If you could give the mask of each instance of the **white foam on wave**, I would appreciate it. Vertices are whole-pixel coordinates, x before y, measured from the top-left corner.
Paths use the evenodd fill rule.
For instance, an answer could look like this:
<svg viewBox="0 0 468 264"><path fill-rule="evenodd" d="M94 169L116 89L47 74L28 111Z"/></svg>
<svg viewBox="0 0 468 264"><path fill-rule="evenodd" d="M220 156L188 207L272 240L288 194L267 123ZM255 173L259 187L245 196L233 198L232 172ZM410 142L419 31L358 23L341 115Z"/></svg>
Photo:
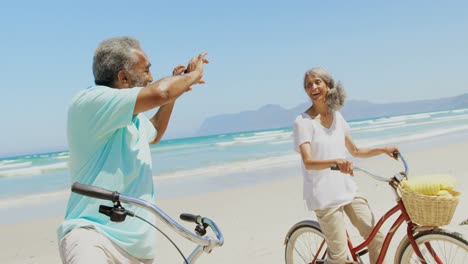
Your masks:
<svg viewBox="0 0 468 264"><path fill-rule="evenodd" d="M276 141L270 142L267 144L273 145L288 144L292 144L292 136L290 139L286 140Z"/></svg>
<svg viewBox="0 0 468 264"><path fill-rule="evenodd" d="M4 164L8 164L13 163L17 161L16 159L5 159L7 160L2 160L0 161L0 165Z"/></svg>
<svg viewBox="0 0 468 264"><path fill-rule="evenodd" d="M446 114L451 112L451 110L445 110L443 111L438 111L430 112L426 113L432 115L430 116L435 115L442 114Z"/></svg>
<svg viewBox="0 0 468 264"><path fill-rule="evenodd" d="M248 136L240 136L232 138L235 140L242 141L248 141L262 139L274 139L287 137L291 135L292 133L291 131L287 131L281 130L282 131L278 131L262 132L254 133L254 135Z"/></svg>
<svg viewBox="0 0 468 264"><path fill-rule="evenodd" d="M156 181L178 179L187 177L208 176L215 176L218 174L222 174L239 172L253 170L253 169L270 168L296 163L300 159L299 155L295 154L290 154L281 156L257 159L253 159L242 161L232 162L214 165L196 169L182 170L169 173L165 173L160 175L155 175L154 177Z"/></svg>
<svg viewBox="0 0 468 264"><path fill-rule="evenodd" d="M365 120L359 121L350 121L349 123L351 127L355 126L359 126L368 124L369 125L385 123L399 122L400 121L420 119L435 118L451 118L450 116L448 117L432 117L435 115L445 114L452 113L461 113L468 112L468 107L467 109L449 110L441 111L437 111L425 113L414 114L397 116L389 117L385 117L374 119Z"/></svg>
<svg viewBox="0 0 468 264"><path fill-rule="evenodd" d="M371 146L375 146L387 144L392 143L398 143L402 142L415 141L429 138L462 131L468 130L468 125L460 126L442 129L436 129L428 131L423 133L419 133L403 136L393 137L381 139L371 140L357 140L358 143L366 147Z"/></svg>
<svg viewBox="0 0 468 264"><path fill-rule="evenodd" d="M468 112L468 108L463 108L465 109L452 110L452 113L461 113Z"/></svg>
<svg viewBox="0 0 468 264"><path fill-rule="evenodd" d="M19 162L21 163L17 163L2 165L0 165L0 171L3 170L17 168L25 167L33 165L32 164L32 162Z"/></svg>
<svg viewBox="0 0 468 264"><path fill-rule="evenodd" d="M424 113L416 114L404 115L388 117L383 117L375 119L366 120L360 121L350 121L349 123L351 127L355 126L366 125L366 124L371 125L385 125L388 123L399 123L410 120L424 119L431 118L433 114L443 113L444 112L449 112L447 111L441 111L439 112Z"/></svg>
<svg viewBox="0 0 468 264"><path fill-rule="evenodd" d="M419 114L403 115L399 116L387 117L377 119L373 122L376 124L385 123L402 121L420 119L424 119L431 118L431 114L427 113L423 113Z"/></svg>
<svg viewBox="0 0 468 264"><path fill-rule="evenodd" d="M275 138L273 137L254 137L250 138L236 138L235 137L234 142L242 144L250 144L264 142L272 141Z"/></svg>
<svg viewBox="0 0 468 264"><path fill-rule="evenodd" d="M24 204L32 205L46 201L57 200L63 200L67 198L70 194L69 188L64 190L53 192L36 194L32 194L24 196L12 198L8 198L0 199L0 209L16 207L20 205L26 205Z"/></svg>
<svg viewBox="0 0 468 264"><path fill-rule="evenodd" d="M376 132L401 127L407 128L411 127L429 125L455 120L463 120L468 119L468 115L464 115L460 116L456 116L438 117L434 117L430 119L432 120L426 121L422 121L414 123L410 123L402 122L386 124L377 125L365 127L353 128L349 129L353 132L359 131L362 132Z"/></svg>
<svg viewBox="0 0 468 264"><path fill-rule="evenodd" d="M219 142L215 143L215 145L223 147L242 144L253 144L272 141L272 142L289 138L292 136L292 131L287 131L282 130L278 131L258 132L257 132L252 135L247 135L234 137L231 141Z"/></svg>
<svg viewBox="0 0 468 264"><path fill-rule="evenodd" d="M183 149L194 148L198 148L207 146L207 144L182 144L178 145L160 146L156 145L156 146L151 148L151 151L154 152L159 152L176 150Z"/></svg>
<svg viewBox="0 0 468 264"><path fill-rule="evenodd" d="M432 119L437 120L445 121L454 120L461 120L468 119L468 115L458 115L460 116L456 116L440 117L435 117Z"/></svg>
<svg viewBox="0 0 468 264"><path fill-rule="evenodd" d="M395 128L405 126L407 123L404 121L400 121L402 122L388 123L384 123L377 125L365 127L354 127L356 128L351 127L350 130L351 132L360 131L377 131L384 130L390 128Z"/></svg>
<svg viewBox="0 0 468 264"><path fill-rule="evenodd" d="M228 146L230 146L236 144L236 142L234 141L230 141L226 142L219 142L215 143L215 145L223 147Z"/></svg>
<svg viewBox="0 0 468 264"><path fill-rule="evenodd" d="M25 168L9 169L11 170L0 171L0 177L4 177L23 176L31 176L43 174L43 173L56 170L60 170L68 168L68 163L66 162L59 162L61 163L56 163L47 165L35 166Z"/></svg>
<svg viewBox="0 0 468 264"><path fill-rule="evenodd" d="M350 121L348 122L350 126L359 125L368 124L372 124L375 122L372 120L365 120L363 121Z"/></svg>
<svg viewBox="0 0 468 264"><path fill-rule="evenodd" d="M257 136L267 136L272 135L281 134L285 132L289 132L284 130L280 129L282 130L265 131L258 132L254 132L254 135Z"/></svg>

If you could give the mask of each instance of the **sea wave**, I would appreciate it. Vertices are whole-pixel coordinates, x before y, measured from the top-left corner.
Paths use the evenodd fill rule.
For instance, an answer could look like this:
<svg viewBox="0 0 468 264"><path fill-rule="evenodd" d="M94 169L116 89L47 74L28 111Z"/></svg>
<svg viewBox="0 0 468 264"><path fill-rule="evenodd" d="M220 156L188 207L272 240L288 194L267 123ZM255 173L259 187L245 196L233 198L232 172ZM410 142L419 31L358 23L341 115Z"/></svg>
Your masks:
<svg viewBox="0 0 468 264"><path fill-rule="evenodd" d="M461 120L468 119L468 115L458 115L460 116L456 116L440 117L434 117L433 120L440 120L444 121L453 120Z"/></svg>
<svg viewBox="0 0 468 264"><path fill-rule="evenodd" d="M291 138L287 140L283 140L270 142L268 144L274 145L287 144L292 144L292 138Z"/></svg>
<svg viewBox="0 0 468 264"><path fill-rule="evenodd" d="M276 130L274 131L268 131L254 132L254 135L257 136L267 136L281 134L285 132L289 132L285 130Z"/></svg>
<svg viewBox="0 0 468 264"><path fill-rule="evenodd" d="M372 119L356 121L352 121L348 122L352 128L353 127L356 126L361 127L365 125L373 126L378 125L390 123L398 123L408 121L416 121L414 120L433 118L434 115L446 114L452 112L449 110L445 111L442 111L423 113L396 116L388 117L384 117Z"/></svg>
<svg viewBox="0 0 468 264"><path fill-rule="evenodd" d="M431 114L425 113L420 113L422 114L417 114L405 115L389 117L379 118L374 121L374 124L386 123L393 122L404 121L408 120L423 119L431 118Z"/></svg>
<svg viewBox="0 0 468 264"><path fill-rule="evenodd" d="M66 197L70 194L70 190L69 189L65 189L63 190L46 193L31 194L19 197L9 198L0 199L0 209L6 208L10 208L15 207L21 205L32 205L38 203L42 203L45 201L62 199L60 200L66 199Z"/></svg>
<svg viewBox="0 0 468 264"><path fill-rule="evenodd" d="M55 163L47 165L34 166L30 167L13 169L8 170L0 171L0 177L26 176L31 176L43 174L43 173L52 171L65 169L68 168L68 162L61 162L59 163Z"/></svg>
<svg viewBox="0 0 468 264"><path fill-rule="evenodd" d="M273 168L281 166L286 166L289 164L295 164L300 161L300 156L295 153L291 155L284 155L270 158L252 159L228 163L226 164L218 164L201 168L183 170L152 176L156 182L175 180L179 180L188 177L215 177L223 175L227 173L233 173L248 172L249 170L253 170L265 168ZM70 194L70 189L64 189L56 191L43 193L31 194L19 197L7 198L0 199L0 209L5 208L9 208L22 205L53 200L64 199Z"/></svg>
<svg viewBox="0 0 468 264"><path fill-rule="evenodd" d="M12 163L17 162L17 159L3 159L5 160L0 160L0 165L4 164L8 164Z"/></svg>
<svg viewBox="0 0 468 264"><path fill-rule="evenodd" d="M222 174L239 172L253 169L266 168L271 168L280 166L284 166L288 164L292 164L298 162L300 158L298 154L292 153L294 154L289 154L273 157L255 159L251 159L240 161L219 164L193 169L182 170L156 175L154 178L159 181L164 180L171 180L183 178L187 177L202 176L216 176L217 173Z"/></svg>
<svg viewBox="0 0 468 264"><path fill-rule="evenodd" d="M355 126L367 124L372 124L375 122L372 120L364 120L362 121L350 121L348 122L350 126Z"/></svg>
<svg viewBox="0 0 468 264"><path fill-rule="evenodd" d="M407 122L403 121L399 122L391 123L384 123L376 125L365 127L351 127L350 130L351 132L358 131L372 131L383 130L388 128L392 128L401 127L407 125Z"/></svg>
<svg viewBox="0 0 468 264"><path fill-rule="evenodd" d="M32 162L17 162L19 163L15 163L3 165L0 164L0 172L4 170L10 169L17 168L27 167L32 165Z"/></svg>
<svg viewBox="0 0 468 264"><path fill-rule="evenodd" d="M464 108L466 109L462 109L452 110L452 113L461 113L468 112L468 108Z"/></svg>
<svg viewBox="0 0 468 264"><path fill-rule="evenodd" d="M460 126L442 129L436 129L429 131L408 135L393 137L377 139L372 139L368 140L364 139L356 142L364 146L374 146L383 145L391 143L400 143L404 142L421 140L433 137L440 136L452 133L468 130L468 125L463 125L465 126Z"/></svg>
<svg viewBox="0 0 468 264"><path fill-rule="evenodd" d="M248 135L233 137L234 138L230 141L220 142L215 143L215 145L223 147L227 146L243 144L255 144L265 142L275 141L282 140L287 138L291 138L292 134L292 132L291 131L287 131L281 130L282 131L261 132L255 133L252 135Z"/></svg>
<svg viewBox="0 0 468 264"><path fill-rule="evenodd" d="M420 121L412 123L408 123L404 121L399 122L382 124L364 127L351 127L351 132L374 132L383 131L388 129L392 129L401 127L406 129L410 127L421 126L431 125L450 121L457 120L463 120L468 119L468 115L460 115L456 116L434 117L425 121ZM456 127L452 125L451 127Z"/></svg>
<svg viewBox="0 0 468 264"><path fill-rule="evenodd" d="M176 150L192 148L198 148L207 146L209 144L181 144L177 145L172 145L162 146L156 145L156 146L151 148L151 151L154 152L164 152Z"/></svg>

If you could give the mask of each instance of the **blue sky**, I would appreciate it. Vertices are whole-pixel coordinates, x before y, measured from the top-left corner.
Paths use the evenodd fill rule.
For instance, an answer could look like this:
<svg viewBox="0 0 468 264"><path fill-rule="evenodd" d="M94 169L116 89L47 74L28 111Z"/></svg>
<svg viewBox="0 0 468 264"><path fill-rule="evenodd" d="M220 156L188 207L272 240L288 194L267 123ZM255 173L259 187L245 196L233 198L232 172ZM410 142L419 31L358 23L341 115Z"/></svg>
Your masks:
<svg viewBox="0 0 468 264"><path fill-rule="evenodd" d="M94 83L91 68L93 52L100 41L111 36L129 35L138 38L152 62L152 72L155 79L170 75L173 67L179 64L186 64L191 56L207 50L210 63L205 68L206 85L198 86L178 100L165 138L189 135L195 132L205 118L215 115L257 109L266 104L278 104L286 108L291 108L308 100L301 87L303 74L309 68L320 65L328 68L335 78L342 81L351 99L360 99L375 102L396 102L452 96L468 92L468 15L468 3L461 1L249 1L73 1L19 1L2 3L0 26L2 34L0 45L2 81L0 85L0 112L2 121L0 139L0 156L52 151L66 148L65 128L67 107L74 94Z"/></svg>

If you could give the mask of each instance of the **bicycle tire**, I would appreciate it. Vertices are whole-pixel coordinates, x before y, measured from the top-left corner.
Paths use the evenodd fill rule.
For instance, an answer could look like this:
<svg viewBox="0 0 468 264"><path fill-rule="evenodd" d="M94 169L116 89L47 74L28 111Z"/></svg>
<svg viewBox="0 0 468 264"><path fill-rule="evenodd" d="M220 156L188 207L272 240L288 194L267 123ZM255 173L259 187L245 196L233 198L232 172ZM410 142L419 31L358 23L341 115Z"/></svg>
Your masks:
<svg viewBox="0 0 468 264"><path fill-rule="evenodd" d="M463 263L468 263L468 242L460 233L452 232L442 229L434 229L420 232L415 235L415 240L418 245L423 256L428 263L436 263L436 262L429 252L429 251L423 244L429 241L431 246L439 257L443 260L443 263L452 263L456 264ZM420 262L411 245L407 237L400 244L395 255L395 264L399 264L420 263Z"/></svg>
<svg viewBox="0 0 468 264"><path fill-rule="evenodd" d="M327 246L325 239L317 222L309 221L307 223L303 223L295 227L286 238L285 249L285 264L300 264L311 263L314 257L317 256L315 263L323 263L325 257L327 252Z"/></svg>

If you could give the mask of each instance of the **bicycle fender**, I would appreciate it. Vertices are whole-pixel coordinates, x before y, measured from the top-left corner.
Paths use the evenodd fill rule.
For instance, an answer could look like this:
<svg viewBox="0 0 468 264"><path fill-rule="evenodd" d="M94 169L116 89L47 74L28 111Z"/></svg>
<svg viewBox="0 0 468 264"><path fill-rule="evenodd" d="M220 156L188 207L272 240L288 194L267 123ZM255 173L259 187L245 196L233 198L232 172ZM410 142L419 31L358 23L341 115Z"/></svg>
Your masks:
<svg viewBox="0 0 468 264"><path fill-rule="evenodd" d="M318 222L313 220L305 220L295 224L295 225L290 228L284 240L284 244L286 244L289 239L289 238L294 231L300 227L309 226L318 230L321 231L320 226Z"/></svg>

